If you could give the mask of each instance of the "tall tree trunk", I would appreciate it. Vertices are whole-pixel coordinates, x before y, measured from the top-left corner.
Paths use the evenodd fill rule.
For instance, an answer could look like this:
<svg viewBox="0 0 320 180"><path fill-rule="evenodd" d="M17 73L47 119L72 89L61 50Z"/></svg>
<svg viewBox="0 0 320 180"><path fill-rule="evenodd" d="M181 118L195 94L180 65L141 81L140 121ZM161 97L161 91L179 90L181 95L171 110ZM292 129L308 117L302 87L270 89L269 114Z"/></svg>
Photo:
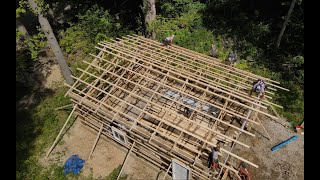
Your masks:
<svg viewBox="0 0 320 180"><path fill-rule="evenodd" d="M284 22L281 30L278 37L276 45L278 49L279 45L280 47L280 43L286 27L287 25L292 12L295 5L296 0L292 0L291 4L288 11L286 18Z"/></svg>
<svg viewBox="0 0 320 180"><path fill-rule="evenodd" d="M156 35L154 31L150 32L147 31L147 28L150 23L155 20L156 16L155 0L143 0L145 13L145 21L146 33L146 37L150 37L150 34L154 40Z"/></svg>
<svg viewBox="0 0 320 180"><path fill-rule="evenodd" d="M36 14L38 17L39 22L44 33L48 41L49 46L51 47L59 65L63 75L67 83L67 84L72 85L74 82L71 76L71 72L67 64L56 38L50 25L46 17L44 17L42 13L39 10L38 12L38 7L34 0L28 0L30 6Z"/></svg>

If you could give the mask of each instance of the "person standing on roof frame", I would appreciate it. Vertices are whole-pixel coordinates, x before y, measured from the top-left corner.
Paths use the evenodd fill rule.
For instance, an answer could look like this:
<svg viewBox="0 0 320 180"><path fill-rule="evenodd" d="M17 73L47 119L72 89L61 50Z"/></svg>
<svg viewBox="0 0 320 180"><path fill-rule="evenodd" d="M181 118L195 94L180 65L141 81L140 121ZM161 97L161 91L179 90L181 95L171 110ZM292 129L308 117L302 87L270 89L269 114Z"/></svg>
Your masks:
<svg viewBox="0 0 320 180"><path fill-rule="evenodd" d="M241 162L240 165L239 170L239 174L238 174L241 178L241 180L251 180L250 174L248 170L247 171L247 166L245 162Z"/></svg>
<svg viewBox="0 0 320 180"><path fill-rule="evenodd" d="M234 67L236 64L238 59L236 55L237 54L234 54L232 50L231 50L229 54L228 55L227 60L226 58L226 63L232 67Z"/></svg>
<svg viewBox="0 0 320 180"><path fill-rule="evenodd" d="M219 155L220 148L217 144L217 146L212 148L212 152L209 154L208 159L208 168L218 169L219 167L218 155Z"/></svg>
<svg viewBox="0 0 320 180"><path fill-rule="evenodd" d="M172 35L172 36L167 37L163 39L163 44L167 46L170 45L171 46L173 42L174 36L176 35Z"/></svg>
<svg viewBox="0 0 320 180"><path fill-rule="evenodd" d="M252 92L256 92L259 93L260 98L263 99L264 99L265 91L267 87L265 82L263 80L259 79L258 80L254 85L250 91L249 96L253 95L252 94Z"/></svg>

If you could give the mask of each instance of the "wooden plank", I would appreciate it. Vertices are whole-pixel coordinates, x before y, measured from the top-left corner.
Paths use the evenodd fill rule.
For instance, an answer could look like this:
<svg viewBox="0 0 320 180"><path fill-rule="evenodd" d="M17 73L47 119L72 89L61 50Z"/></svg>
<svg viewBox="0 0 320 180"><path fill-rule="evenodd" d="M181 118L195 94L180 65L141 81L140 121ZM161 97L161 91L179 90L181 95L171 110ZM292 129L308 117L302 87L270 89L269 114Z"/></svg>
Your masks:
<svg viewBox="0 0 320 180"><path fill-rule="evenodd" d="M259 125L260 124L252 120L235 113L229 111L227 112L231 113L236 116L240 117L249 121L255 124ZM212 117L202 112L190 107L193 110L195 110L203 115L216 120L220 121L222 121L214 117ZM182 94L187 97L190 96L189 94L181 92L181 90L175 88L175 92L176 91ZM230 125L230 124L223 121L221 122L227 125L235 128L241 131L241 129L238 128L234 126ZM158 82L154 80L150 78L149 78L144 75L139 74L139 76L144 77L151 80L151 81ZM208 104L212 106L221 109L217 106L212 104L213 103L206 102L206 104ZM182 81L178 79L173 77L169 77L171 78L181 82ZM265 115L274 117L273 116L261 111L262 113L263 114L267 114ZM163 84L163 86L165 86L170 89L171 87L167 85ZM199 101L199 100L196 96L191 97ZM253 109L253 108L243 104L242 105L251 108L249 109ZM189 87L190 86L196 87L195 86L188 83ZM232 100L228 99L233 102L238 102L233 100ZM95 67L99 69L101 67L96 66ZM85 72L84 70L79 69L80 71ZM250 134L247 132L242 130L245 133ZM167 74L161 73L162 75L166 75ZM176 102L182 105L184 105L179 102ZM97 76L93 75L93 76L98 78ZM83 61L86 63L89 63L85 61ZM121 68L124 68L120 66L118 66ZM252 133L251 136L254 136ZM131 81L129 80L125 79L128 81ZM208 92L210 91L205 91ZM219 96L221 97L220 94ZM94 56L93 54L92 56ZM148 68L147 66L146 68ZM130 71L129 69L128 71Z"/></svg>
<svg viewBox="0 0 320 180"><path fill-rule="evenodd" d="M95 148L100 136L103 126L103 124L101 124L101 126L96 138L96 139L93 145L90 153L88 157L88 160L90 158Z"/></svg>
<svg viewBox="0 0 320 180"><path fill-rule="evenodd" d="M172 165L172 164L171 162L163 178L163 180L165 180L165 178L169 171Z"/></svg>
<svg viewBox="0 0 320 180"><path fill-rule="evenodd" d="M162 46L162 44L156 41L151 40L140 36L135 36L126 35L132 39L138 39L144 42L144 43L148 42L157 47L166 48L168 52L174 53L179 55L179 57L183 58L183 57L195 60L195 61L199 61L199 63L206 64L211 64L216 66L212 66L212 67L221 69L229 71L229 67L226 65L222 63L214 61L209 61L203 59L203 58L194 55L194 51L191 52L193 53L189 53L185 51L182 51L177 48L170 46L172 47L168 48L164 46ZM256 80L257 79L252 77L245 74L239 74L239 72L234 70L240 70L235 68L233 70L234 76L238 78L242 78L242 76L248 77ZM276 86L275 84L269 83L267 78L256 75L255 76L264 80L270 85L272 85ZM219 71L223 72L222 70Z"/></svg>
<svg viewBox="0 0 320 180"><path fill-rule="evenodd" d="M227 98L216 93L213 93L209 91L206 91L206 92L222 98L231 102L241 105L245 107L253 110L254 111L258 111L258 112L267 116L273 119L278 119L278 118L274 116L259 110L257 110L251 107L237 101L230 99ZM188 85L198 89L204 90L205 92L205 89L198 86L198 87L190 83L188 83ZM182 80L176 78L171 76L170 78L175 79L177 81L181 82ZM128 59L129 58L119 56L119 57L120 58L126 59L131 62L133 61ZM114 53L106 51L106 53L112 54L113 55L117 56L119 55L114 54ZM200 84L204 84L202 82L195 80L194 81ZM118 51L113 49L113 50L123 54L127 54L126 53ZM138 58L130 55L129 55L127 55L133 58ZM160 72L157 73L165 75L163 74L165 73ZM217 105L209 104L215 107ZM256 124L258 123L251 121L253 120L249 120ZM97 47L96 48L101 50L101 48ZM91 55L95 57L97 56L90 54ZM106 48L110 49L112 48L108 47ZM154 66L158 66L153 64L152 64ZM139 59L142 61L144 61L144 60ZM103 60L105 59L100 58ZM148 62L145 61L147 64ZM149 67L144 66L147 68ZM236 97L238 96L233 95ZM193 98L197 99L196 97ZM143 66L145 65L140 65ZM167 71L169 71L168 69ZM259 106L261 106L260 104Z"/></svg>
<svg viewBox="0 0 320 180"><path fill-rule="evenodd" d="M193 121L191 122L203 128L221 136L231 140L234 141L234 139L224 135L217 131L215 131L211 129L199 124L199 123ZM255 136L253 134L243 130L235 126L225 122L219 119L215 118L216 119L221 122L225 123L231 127L235 127L236 129L240 129L241 131L246 133L247 134ZM131 93L134 96L138 98L146 100L146 99L137 95ZM172 113L177 113L169 109L165 108L163 109L166 111L168 111ZM151 102L149 102L155 106L159 106L161 109L161 106L155 103ZM236 142L244 146L249 148L250 147L240 142ZM183 116L179 117L182 118L184 120L191 121L187 118L184 118ZM129 93L130 93L130 92L120 87L117 88L121 89ZM123 102L128 103L120 99L115 96L114 97L117 99L118 99ZM82 82L88 85L90 85L89 84L81 80L80 81ZM97 88L95 88L99 91L103 91L101 89ZM104 92L112 96L110 93L106 92ZM138 109L141 109L136 106L134 106ZM202 112L197 110L197 111L202 113L203 114ZM75 78L77 77L71 76ZM132 106L134 105L128 104ZM165 117L161 118L162 119ZM215 117L210 117L213 118ZM79 70L81 70L80 68ZM88 73L87 71L86 73ZM177 101L176 103L178 103Z"/></svg>
<svg viewBox="0 0 320 180"><path fill-rule="evenodd" d="M130 149L125 158L120 171L118 175L116 180L118 180L119 179L124 166L128 158L129 157L132 150L135 144L135 140L133 143L134 144L132 144Z"/></svg>
<svg viewBox="0 0 320 180"><path fill-rule="evenodd" d="M284 90L289 91L288 89L281 87L271 83L270 82L276 82L274 83L280 84L280 83L265 77L259 76L252 73L247 72L239 69L235 69L238 71L234 71L233 69L234 73L235 73L244 72L242 75L250 78L255 79L259 78L265 80L267 84L278 88ZM173 51L174 53L183 55L190 58L195 58L189 55L191 54L184 51L182 54L177 47L181 48L183 48L175 45L172 45L170 49L168 48L169 51ZM206 63L212 64L213 63L220 66L218 67L226 70L230 70L224 64L219 62L213 61L204 60L203 58L199 58L199 56L197 56L198 60L203 62ZM142 37L143 36L134 35L135 37L145 41L151 41L155 46L160 45L162 44L159 42ZM192 55L197 52L193 51L192 50ZM128 37L130 37L135 38L132 36L128 35ZM267 81L271 81L269 82ZM255 77L252 77L253 76Z"/></svg>
<svg viewBox="0 0 320 180"><path fill-rule="evenodd" d="M184 132L185 133L198 139L201 139L201 141L203 141L213 146L215 146L216 145L212 143L202 139L201 137L195 135L191 133L190 133L182 128L179 127L167 121L165 123L179 130ZM229 152L226 150L222 148L221 149L222 151L234 157L251 165L257 168L258 168L258 166L251 162L234 154ZM148 112L145 112L145 113L158 120L161 119L156 116ZM88 85L91 85L87 83L79 79L79 81ZM122 100L113 95L110 95L117 99L121 101L123 101ZM141 110L142 109L136 106L136 108ZM126 116L127 115L123 113L122 115ZM72 76L73 78L77 79L76 77ZM130 103L124 102L128 104ZM99 90L98 88L95 89ZM106 105L105 102L104 104ZM110 94L109 92L108 94ZM90 97L89 95L88 97Z"/></svg>
<svg viewBox="0 0 320 180"><path fill-rule="evenodd" d="M61 107L55 108L55 110L65 109L65 108L73 106L74 104L71 103L71 104L66 105Z"/></svg>
<svg viewBox="0 0 320 180"><path fill-rule="evenodd" d="M192 64L188 64L189 66L189 67L180 64L183 63L184 64L186 63L182 61L181 63L180 63L178 62L182 60L177 59L173 60L169 60L169 56L170 57L172 56L164 55L159 53L156 51L153 52L161 55L162 57L162 58L158 60L163 60L169 61L182 67L188 68L189 70L190 66L191 66L200 69L204 69L202 68ZM235 84L230 81L225 80L220 78L216 76L214 76L214 78L219 79L224 82L227 83L243 88L248 88L251 89L252 87L252 85L248 85L245 87L244 86L240 86L237 84ZM150 51L154 51L152 50L144 51L140 50L141 54L138 55L146 59L150 59L151 58L142 54L147 54L151 55L153 53L147 53ZM128 48L126 49L119 47L116 48L124 52L129 53L131 48L130 49ZM136 50L142 49L146 49L142 47L146 47L147 45L143 44L145 45L139 45L139 49ZM246 93L247 97L242 99L244 101L248 101L247 99L252 97L248 97L248 93ZM190 74L190 76L197 75L194 73L190 73L191 71L189 72L185 72L186 74ZM170 69L174 71L178 66L174 66L176 67L171 66ZM209 79L202 79L202 81L212 81ZM215 72L207 72L206 75L208 75L213 73ZM127 47L131 47L125 44L121 44ZM270 98L272 97L266 95L265 97ZM206 84L206 85L211 87L211 85L210 84ZM99 45L101 45L104 47L102 43L99 43ZM199 79L199 77L195 77L194 79ZM134 43L128 42L126 42L132 44ZM158 61L157 61L157 63L161 63ZM199 71L195 70L193 70L197 72ZM221 86L222 86L222 84L218 84ZM229 77L224 77L227 78Z"/></svg>
<svg viewBox="0 0 320 180"><path fill-rule="evenodd" d="M47 153L45 158L48 158L49 155L55 146L59 139L61 135L67 124L71 118L74 112L74 111L77 107L77 105L75 105L73 109L69 115L65 123L61 129L55 140Z"/></svg>
<svg viewBox="0 0 320 180"><path fill-rule="evenodd" d="M221 180L226 180L229 172L229 169L226 169L225 172L222 177Z"/></svg>
<svg viewBox="0 0 320 180"><path fill-rule="evenodd" d="M260 123L260 124L264 130L268 137L271 142L272 140L269 134L265 128L263 124L257 115L257 119Z"/></svg>

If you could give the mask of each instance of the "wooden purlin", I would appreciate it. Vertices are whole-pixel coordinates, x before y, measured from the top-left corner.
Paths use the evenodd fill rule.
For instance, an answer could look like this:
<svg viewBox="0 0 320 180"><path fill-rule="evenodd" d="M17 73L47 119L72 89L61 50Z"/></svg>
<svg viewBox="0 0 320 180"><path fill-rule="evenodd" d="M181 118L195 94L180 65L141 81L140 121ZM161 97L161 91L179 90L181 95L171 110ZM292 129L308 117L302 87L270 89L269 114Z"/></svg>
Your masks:
<svg viewBox="0 0 320 180"><path fill-rule="evenodd" d="M216 71L217 71L221 72L217 74L216 75L225 77L238 82L241 82L236 79L240 78L241 81L244 77L240 76L238 76L235 74L227 74L228 76L222 75L225 74L231 69L229 67L217 66L216 66L215 62L209 62L209 64L205 64L208 63L208 62L204 61L203 60L202 58L198 57L194 58L196 57L192 56L194 55L187 52L182 52L172 47L173 48L167 48L160 43L159 42L144 38L139 36L135 37L128 35L127 36L133 39L137 39L140 40L145 43L151 43L149 44L158 48L166 48L168 54L169 53L173 53L177 55L176 57L178 57L187 60L187 59L191 59L195 60L193 62L198 64L199 67L203 65L206 67L209 67L209 69L211 68ZM277 90L271 87L270 86L266 92L268 93L268 92L272 94L269 90L270 90L276 91ZM231 78L232 75L235 78ZM251 84L253 82L252 80Z"/></svg>
<svg viewBox="0 0 320 180"><path fill-rule="evenodd" d="M180 63L176 61L169 60L169 57L171 56L161 55L167 58L156 59L159 60L164 60L169 61L175 64L178 64L179 66L175 66L167 67L171 69L169 70L175 71L180 66L186 69L187 69L191 68L184 65L185 64L184 62ZM159 53L157 52L153 52L153 50L148 49L144 51L140 50L138 49L144 49L146 48L143 48L148 45L142 46L139 45L139 48L134 50L139 50L141 53L138 55L146 59L150 59L149 57L144 55L144 54L148 54L151 55L150 51L154 53ZM249 97L247 93L241 92L243 91L237 92L233 92L233 93L239 96L241 100L250 102L248 100L248 99L252 101L253 100L256 98ZM203 77L199 76L197 76L197 73L200 73L196 70L193 70L197 72L193 74L190 74L189 72L189 76L194 78L195 79L201 79L202 81L209 82L213 82L212 80L208 79L204 79ZM129 48L122 48L118 46L117 49L123 50L124 51L128 53L130 52L131 47L127 45L123 44L125 42L133 45L133 43L125 41L122 41L122 42L118 44L121 45L128 47ZM216 86L220 88L220 89L230 91L234 89L235 88L231 88L223 84L219 83L219 86ZM216 79L220 79L222 81L226 83L231 83L229 84L236 85L226 80L215 77ZM266 105L269 105L269 102L262 102ZM161 62L157 61L156 64L162 64ZM207 86L211 87L212 86L211 84L207 84ZM104 46L103 42L98 44ZM188 74L183 71L181 72L186 74L187 75ZM191 63L190 66L193 66ZM268 96L266 95L266 97L270 97ZM240 87L242 86L237 86Z"/></svg>
<svg viewBox="0 0 320 180"><path fill-rule="evenodd" d="M239 115L229 111L228 112L236 116L239 116L241 118L246 118L242 116L242 117ZM219 109L221 108L217 106L210 103L207 104L209 104ZM260 124L256 122L251 121L253 120L248 119L247 120L252 122L256 124ZM119 67L121 68L120 65ZM193 87L195 87L194 85ZM195 99L197 99L196 97ZM96 67L96 66L95 65L95 67ZM208 92L208 91L207 90L207 92ZM231 99L231 101L232 101L232 100Z"/></svg>
<svg viewBox="0 0 320 180"><path fill-rule="evenodd" d="M97 56L100 57L102 57L104 53L103 51L100 51ZM71 89L69 89L64 96L67 97L68 93L70 93ZM76 86L78 82L77 81L73 83L75 84L72 85L72 87L76 87ZM91 65L92 64L98 60L98 58L96 58L92 61ZM89 65L86 69L86 72L90 67ZM79 78L81 79L81 77L85 74L81 74Z"/></svg>
<svg viewBox="0 0 320 180"><path fill-rule="evenodd" d="M105 101L108 97L109 96L105 96L101 101L101 102ZM113 86L110 90L110 92L112 92L114 88L115 87L117 86ZM97 111L100 107L101 103L96 110L96 113ZM107 89L110 85L110 82L109 85L107 88L104 88L104 90L108 90ZM96 96L98 96L104 92L101 92L97 94L99 95ZM134 70L135 71L139 70L139 69L139 67ZM130 75L127 77L130 78ZM123 76L124 75L120 76L123 77ZM109 78L105 79L108 80L108 79ZM119 78L118 76L117 79ZM121 70L120 68L119 70ZM133 73L132 75L134 75Z"/></svg>
<svg viewBox="0 0 320 180"><path fill-rule="evenodd" d="M229 167L225 167L232 170L233 170L233 169ZM83 111L81 109L78 110ZM200 172L202 172L201 170ZM102 121L102 123L103 123L103 122ZM105 123L104 122L104 124L105 124ZM106 125L107 125L107 124L106 123ZM125 130L125 129L124 128L124 130ZM136 134L135 133L135 135L136 135ZM112 138L112 137L111 136L111 138ZM237 172L236 171L236 173L237 173Z"/></svg>
<svg viewBox="0 0 320 180"><path fill-rule="evenodd" d="M168 121L165 121L165 125L166 124L175 128L181 131L182 131L187 134L201 140L202 141L214 146L212 143L205 140L200 137L190 133L189 132L184 130L173 124ZM258 166L251 162L236 155L227 151L222 148L221 149L222 151L228 154L229 154L234 157L251 165L255 167L259 167ZM154 115L149 113L150 112L145 112L145 113L154 118L159 120L159 118L158 117ZM109 94L111 93L106 92L104 93L108 94L113 97L119 100L120 101L124 102L122 99L116 97L116 96ZM83 83L90 86L91 85L73 76L76 80L78 80ZM102 90L95 87L94 88L101 91ZM140 110L142 109L135 106L135 107ZM122 113L123 116L126 116L126 114ZM125 102L125 103L129 105L130 105L129 103ZM88 97L92 97L90 96L88 95ZM104 105L106 105L105 103ZM131 118L132 120L132 117Z"/></svg>
<svg viewBox="0 0 320 180"><path fill-rule="evenodd" d="M210 75L216 79L220 79L219 78L224 81L224 82L232 85L241 87L243 89L253 88L251 84L240 83L243 85L232 83L231 80L234 80L227 76L228 75L232 75L229 73L227 75L223 74L212 71L210 71L206 68L204 68L199 65L198 66L193 64L191 60L187 58L178 56L174 53L173 53L170 55L163 54L156 51L157 50L161 49L166 50L166 47L164 46L151 47L155 44L147 44L145 43L140 45L139 48L143 49L147 49L142 52L145 54L149 52L155 53L161 55L161 57L171 58L172 59L176 61L173 63L181 65L181 63L186 64L190 67L187 68L191 68L192 67L197 68L192 70L197 71L196 69L201 69L206 70L206 74L209 75ZM131 39L126 37L122 37L127 40L125 41L124 41L121 39L118 38L116 39L121 40L121 43L115 42L118 44L130 43L132 44L133 43L128 41L132 41L135 43L143 43L141 42L137 42L141 39ZM267 89L266 93L273 94L274 94ZM267 95L266 96L266 97L271 99L273 98ZM225 80L222 78L230 79L232 79L230 80ZM219 70L223 73L227 73L226 72ZM104 43L99 43L100 45ZM176 57L171 57L175 55ZM187 63L183 62L185 61L189 63ZM118 46L117 49L119 48Z"/></svg>
<svg viewBox="0 0 320 180"><path fill-rule="evenodd" d="M244 130L242 130L239 128L235 126L225 122L221 120L204 113L196 109L189 107L191 109L198 112L199 113L209 118L212 118L220 122L225 124L226 125L241 131L249 135L254 136L255 136L255 135L251 133ZM177 103L183 106L184 106L184 104L180 102L176 101L175 102ZM177 90L176 91L181 93L182 94L186 94L180 91L182 90ZM157 104L153 103L156 105L154 106L159 106L161 109L161 106ZM79 70L85 73L88 73L80 69ZM127 81L131 81L130 80L122 78ZM163 94L157 93L158 95L162 95ZM100 68L96 66L95 66L93 67ZM143 88L142 86L137 84L137 85L142 87ZM204 126L198 125L202 127ZM252 120L247 119L250 121ZM87 62L85 61L84 61L85 63ZM96 78L98 78L97 76ZM145 78L147 78L146 76ZM103 80L102 78L101 80ZM126 91L125 89L124 91Z"/></svg>
<svg viewBox="0 0 320 180"><path fill-rule="evenodd" d="M191 69L191 67L196 68L191 70L197 71L197 69L201 69L206 71L206 75L210 75L216 79L220 79L226 83L236 86L238 86L244 89L252 88L252 85L240 82L227 76L232 74L229 73L227 74L216 73L218 72L211 71L207 69L209 66L201 67L202 66L201 64L197 65L193 65L194 61L190 61L193 59L189 59L184 57L177 56L174 52L170 55L165 55L167 54L157 52L156 50L161 50L159 49L167 50L165 46L161 46L153 47L151 46L155 44L147 44L145 43L138 47L142 49L146 49L143 53L145 54L149 52L155 53L161 55L161 57L171 58L171 59L175 60L174 64L179 64L181 67L181 63L183 64L187 64L188 68ZM131 43L133 42L129 42L129 41L133 41L135 43L143 43L138 41L141 39L131 39L126 37L122 37L128 41L123 41L122 42L118 44ZM234 80L241 83L241 85L239 83L237 84L232 83L230 80ZM266 93L274 94L267 89ZM266 97L271 99L273 98L267 95L266 96ZM226 72L219 70L223 73L227 73ZM229 80L224 80L224 78L229 79L231 79ZM172 57L172 56L176 56L177 57ZM99 43L100 45L103 43ZM120 40L119 38L116 39ZM183 62L186 61L187 63ZM117 49L119 48L118 46Z"/></svg>
<svg viewBox="0 0 320 180"><path fill-rule="evenodd" d="M128 47L126 52L130 52L132 48L133 49L136 50L142 53L144 52L146 54L151 54L150 52L158 54L160 54L154 50L146 49L146 45L138 45L139 49L138 48L134 48L131 46L125 44L123 43L127 43L133 45L135 45L131 42L129 42L130 39L125 40L127 41L118 41L110 40L113 41L119 45L125 46ZM162 56L164 57L157 60L164 60L168 61L168 60L173 63L178 64L178 66L172 67L168 67L172 70L175 70L180 67L187 68L182 64L186 64L184 62L180 63L176 61L172 61L168 59L174 55L169 56L165 55ZM244 97L247 99L252 101L257 100L257 97L252 97L248 96L248 91L246 90L245 92L238 89L237 91L233 91L233 93L239 96ZM205 78L197 75L198 72L194 74L190 74L190 76L195 78L196 79L197 79L209 82L213 82L213 81L207 78L208 79L203 79ZM234 89L221 83L217 83L219 84L219 88L230 91ZM283 107L273 103L265 101L262 102L262 103L269 106L271 104L281 108L283 108ZM224 82L232 84L232 83L226 80L215 77L217 79L219 79L223 81ZM113 45L110 43L100 43L98 44L107 45ZM265 96L265 97L270 98L272 98L266 95ZM117 49L121 49L118 45ZM148 58L149 57L145 56L143 57L147 57ZM193 66L192 64L189 65ZM142 55L144 54L139 54ZM186 67L189 68L191 67ZM239 85L238 88L240 87Z"/></svg>
<svg viewBox="0 0 320 180"><path fill-rule="evenodd" d="M211 60L206 57L204 57L198 58L200 57L194 54L201 54L194 51L189 50L185 48L175 45L173 45L171 49L177 53L181 50L183 54L188 54L188 56L192 56L191 55L195 58L196 58L205 63L213 63L220 68L224 69L229 71L230 70L227 65L224 64L220 62L213 60L217 60L215 58L211 58ZM234 73L239 75L239 77L242 76L246 76L254 80L258 79L262 79L266 81L266 84L284 90L289 91L289 90L280 86L273 84L274 83L280 84L279 82L260 76L259 76L255 74L238 69L234 69L233 71ZM142 39L146 41L150 41L155 44L158 45L162 45L162 44L156 41L149 39L133 34L133 36L128 35L129 37L133 37L134 35L137 39L138 38Z"/></svg>
<svg viewBox="0 0 320 180"><path fill-rule="evenodd" d="M160 152L158 151L153 151L157 149L155 149L153 150L148 148L152 148L146 144L140 144L142 145L149 150L163 157L163 155L162 154L158 154ZM110 125L102 121L97 119L98 118L92 117L96 120L103 124L107 127L110 127ZM138 143L140 141L136 141L136 139L131 138L133 137L128 136L126 137ZM138 134L131 134L133 135L140 138L142 138L137 135ZM129 133L131 132L125 129L121 129L124 130L128 133ZM78 108L79 111L84 112L83 110ZM178 159L182 161L185 162L183 159L180 158ZM172 159L168 159L168 157L164 157L165 159L170 160ZM204 173L201 171L197 172L200 173ZM102 134L106 135L103 131ZM112 136L111 138L109 134L109 136L112 140ZM82 115L78 115L81 116L84 118ZM198 167L193 167L196 168ZM96 127L98 127L97 125ZM157 147L156 145L155 147ZM110 120L109 121L110 123ZM141 151L140 152L141 154Z"/></svg>
<svg viewBox="0 0 320 180"><path fill-rule="evenodd" d="M249 161L238 156L225 150L222 147L221 149L222 151L236 158L249 164L255 167L259 167L258 166ZM183 130L180 128L176 128L178 127L173 124L166 122L167 125L168 123L168 125L180 130ZM157 117L151 114L146 112L148 114L154 118L158 119L157 118ZM214 145L210 142L206 141L205 142L211 145ZM184 132L192 136L195 136L185 131ZM126 114L122 113L123 116L127 116ZM92 98L94 97L88 96L86 97ZM128 116L128 118L133 118L129 116ZM198 137L197 137L195 138L202 139ZM77 91L81 92L78 90L77 90ZM160 133L162 132L157 132Z"/></svg>
<svg viewBox="0 0 320 180"><path fill-rule="evenodd" d="M225 168L230 169L230 170L236 172L234 173L238 173L238 171L234 170L232 167L224 166ZM102 121L99 120L95 118L97 120L101 123L102 123L106 126L110 126L109 127L111 126L107 124ZM197 167L196 166L191 168L196 168L195 170L200 171L198 172L204 173L203 170L197 169ZM147 148L151 148L150 147L146 147L147 144L140 144ZM132 137L128 136L126 137L132 140L136 140L134 139L132 139ZM83 110L78 108L79 111L84 112ZM184 159L178 159L185 162L186 163L188 163L183 160ZM131 133L125 129L122 130L124 130L129 133ZM159 153L159 151L151 151L154 152ZM134 134L132 135L136 136L138 135ZM167 155L171 154L170 152L169 154L167 153L166 153ZM78 115L81 116L83 115ZM138 142L140 141L135 141ZM154 146L157 147L159 146ZM157 149L160 150L162 149ZM106 135L105 133L104 135ZM161 155L160 153L159 155ZM168 160L170 160L169 158ZM110 135L109 136L110 138ZM111 138L112 140L112 137Z"/></svg>
<svg viewBox="0 0 320 180"><path fill-rule="evenodd" d="M204 127L204 126L197 123L181 116L180 118L184 120L186 120L195 124L198 126L210 131L213 133L218 134L221 136L222 136L239 144L248 148L249 148L249 146L238 141L234 141L232 138L222 134L220 132L212 130L208 128ZM112 96L120 101L137 108L141 110L139 107L132 105L121 99L107 92L105 92L105 94L109 94L111 98ZM88 83L84 82L81 80L78 81L85 83L86 85L90 85ZM119 89L123 89L121 90L126 91L125 89L119 87ZM186 133L192 136L196 136L195 135L188 133ZM160 121L162 120L157 117L155 118ZM167 109L164 110L172 112L171 110ZM152 116L154 116L147 112L145 113L148 114ZM101 91L101 89L95 88L99 91ZM161 107L155 103L152 103L155 105ZM131 93L133 95L138 97L139 98L138 96ZM195 138L202 139L198 137L197 137ZM73 76L76 80L77 78ZM141 97L139 97L142 99L145 99ZM88 96L86 97L90 97L92 96ZM172 124L168 124L169 126ZM104 104L105 106L105 103L101 103ZM209 144L213 145L210 143L209 143ZM164 116L163 119L165 118ZM167 122L166 123L167 125Z"/></svg>
<svg viewBox="0 0 320 180"><path fill-rule="evenodd" d="M242 103L235 100L233 100L224 96L222 96L216 93L208 91L205 92L212 94L210 95L212 95L223 98L230 101L231 102L238 104L241 106L248 108L254 111L256 111L260 113L273 119L278 119L278 117L276 117L270 114L257 109L251 107L247 105ZM132 58L137 58L137 57L130 55L129 55L124 52L122 52L110 47L105 47L108 49L110 49L119 52L128 56ZM128 57L123 57L119 56L114 53L106 51L104 52L114 55L132 62L133 61L127 58ZM205 91L205 89L201 87L193 85L194 84L188 83L188 85L194 88L200 89ZM183 81L179 79L178 79L173 76L169 77L179 82ZM260 124L259 123L252 121L254 120L246 119L256 124ZM200 84L204 84L199 81L195 80L192 81L199 83ZM209 102L207 103L215 107L220 108L210 103ZM160 67L155 64L152 64L152 66L158 67ZM173 74L177 74L167 69L166 71L170 71ZM140 60L146 62L144 63L149 63L144 60L140 59ZM97 47L95 48L102 50L101 48ZM160 72L158 73L164 75L164 73ZM145 65L140 65L145 67L148 68ZM96 57L97 56L90 54L94 57ZM101 58L99 58L103 60L105 59ZM259 106L261 107L260 103ZM120 66L119 66L120 68L122 67ZM243 117L244 119L246 118L244 117ZM116 66L118 66L117 64Z"/></svg>
<svg viewBox="0 0 320 180"><path fill-rule="evenodd" d="M128 36L113 43L99 43L99 54L104 54L109 58L114 58L114 61L94 55L94 61L90 62L83 61L89 66L84 70L77 68L82 73L80 77L73 77L77 83L71 85L67 94L77 106L77 111L82 113L83 121L96 130L98 135L91 151L91 155L100 133L112 139L112 135L108 128L116 120L115 125L127 133L127 137L131 141L125 147L144 158L151 161L165 171L169 169L171 158L178 158L192 168L192 176L202 179L217 179L205 171L206 167L204 163L212 146L216 146L217 140L232 142L249 148L249 146L219 131L227 131L230 127L244 134L254 136L254 134L230 123L229 117L237 117L260 126L260 121L254 118L259 113L275 119L278 118L260 109L275 106L282 107L267 101L262 101L255 103L259 98L247 96L245 89L251 86L250 82L258 77L236 70L215 62L211 59L198 53L175 46L167 47L162 46L161 43L138 36ZM258 169L257 165L221 147L222 153L244 162ZM209 115L202 110L203 105L210 105L220 110L218 118ZM197 106L190 106L184 103L183 99L178 97L187 97L197 101ZM188 107L192 111L191 116L178 115L180 108ZM275 90L281 89L270 80L266 80L272 87L269 94L273 95ZM175 97L168 97L164 94L170 90L180 95ZM221 123L218 128L210 127L209 120ZM238 171L229 166L222 164L229 172L238 173ZM247 117L245 116L247 110L252 111L254 115ZM220 103L220 98L226 101ZM162 158L157 159L153 154ZM108 80L112 76L112 83ZM247 103L255 105L249 107ZM242 113L238 108L244 109ZM129 144L136 143L134 147ZM212 79L207 80L209 75ZM214 69L214 73L209 72Z"/></svg>
<svg viewBox="0 0 320 180"><path fill-rule="evenodd" d="M80 102L81 105L82 102L84 98L85 100L85 97L89 94L91 94L95 91L91 91L93 90L93 87L90 87L90 88L87 93L82 99ZM97 86L96 85L98 82L99 84L99 79L95 79L92 83L92 86ZM106 75L108 68L106 68L100 76L101 79L104 75ZM117 84L119 79L117 76L117 80L116 78L113 82L115 82L115 84ZM121 76L122 77L124 75L126 71L124 69L124 71ZM131 62L130 63L129 61L128 66L130 66ZM110 65L112 64L108 64L109 65L108 67L112 66ZM112 91L111 89L110 91ZM109 77L108 78L109 80Z"/></svg>

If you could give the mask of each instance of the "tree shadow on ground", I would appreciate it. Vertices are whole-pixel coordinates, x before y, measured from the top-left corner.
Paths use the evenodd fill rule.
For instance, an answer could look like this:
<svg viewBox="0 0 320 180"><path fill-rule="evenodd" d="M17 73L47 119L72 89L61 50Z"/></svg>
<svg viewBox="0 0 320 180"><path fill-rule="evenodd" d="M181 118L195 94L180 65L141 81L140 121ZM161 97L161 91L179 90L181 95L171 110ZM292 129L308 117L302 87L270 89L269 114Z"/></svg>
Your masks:
<svg viewBox="0 0 320 180"><path fill-rule="evenodd" d="M22 52L17 51L16 65L21 67L16 69L16 173L16 179L24 179L28 176L28 172L32 171L34 172L40 170L35 168L36 166L31 167L30 164L37 164L37 159L32 157L33 153L35 150L35 143L36 139L42 135L45 124L45 119L39 119L36 108L46 98L54 95L55 91L51 89L45 88L43 85L46 79L41 71L42 71L42 68L36 67L38 62L31 60L29 55Z"/></svg>

